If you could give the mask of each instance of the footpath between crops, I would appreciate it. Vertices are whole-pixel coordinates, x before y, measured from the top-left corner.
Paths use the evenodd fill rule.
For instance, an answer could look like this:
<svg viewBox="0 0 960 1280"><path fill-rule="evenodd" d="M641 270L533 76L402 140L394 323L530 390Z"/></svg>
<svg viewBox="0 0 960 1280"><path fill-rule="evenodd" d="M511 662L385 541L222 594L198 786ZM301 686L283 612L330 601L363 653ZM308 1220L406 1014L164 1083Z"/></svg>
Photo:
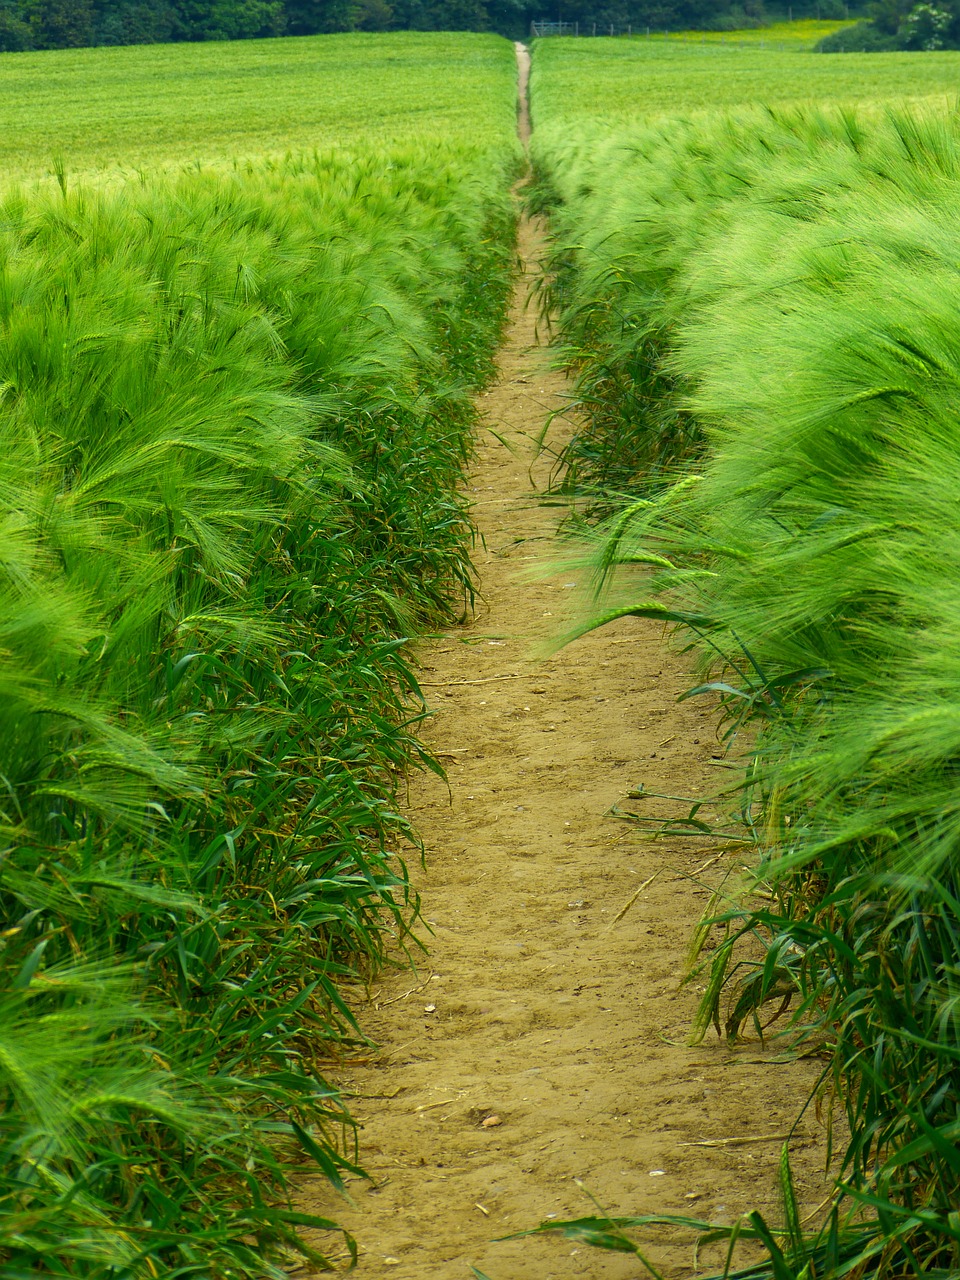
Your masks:
<svg viewBox="0 0 960 1280"><path fill-rule="evenodd" d="M416 876L433 937L419 970L386 975L358 1016L381 1050L357 1058L336 1077L360 1125L361 1161L374 1181L350 1180L348 1202L315 1181L304 1189L304 1206L344 1224L360 1241L359 1275L407 1280L466 1280L473 1265L493 1280L636 1280L639 1261L549 1236L495 1243L495 1239L543 1221L595 1213L585 1189L610 1213L674 1212L726 1222L755 1207L777 1222L776 1172L780 1148L818 1071L812 1063L779 1062L755 1040L730 1050L713 1035L703 1046L686 1047L699 989L679 986L694 924L737 856L704 839L644 842L633 827L608 815L635 788L682 797L716 792L725 774L710 712L676 700L690 679L655 623L625 619L542 661L536 647L561 627L580 585L576 572L541 576L556 554L557 509L537 501L548 480L549 456L534 460L534 441L548 414L562 412L570 394L564 375L553 371L528 298L542 248L543 227L525 219L518 242L523 265L495 384L481 399L483 426L471 482L483 599L472 622L418 649L423 687L434 713L424 736L449 773L449 787L429 774L412 780L408 813L426 842L426 868ZM822 1174L822 1131L812 1116L801 1123L791 1147L804 1212L813 1212L828 1190ZM668 1277L694 1272L692 1237L678 1233L648 1251ZM678 816L681 806L650 799L648 812ZM718 1251L700 1250L700 1267L721 1261Z"/></svg>

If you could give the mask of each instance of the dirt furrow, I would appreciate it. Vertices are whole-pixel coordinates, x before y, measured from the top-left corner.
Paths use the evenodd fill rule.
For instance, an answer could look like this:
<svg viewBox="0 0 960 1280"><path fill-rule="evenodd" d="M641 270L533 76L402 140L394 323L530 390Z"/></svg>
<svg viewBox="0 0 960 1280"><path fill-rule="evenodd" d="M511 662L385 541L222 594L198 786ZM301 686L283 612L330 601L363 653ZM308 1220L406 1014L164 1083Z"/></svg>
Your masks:
<svg viewBox="0 0 960 1280"><path fill-rule="evenodd" d="M473 1265L493 1280L625 1279L642 1273L637 1259L592 1250L553 1236L494 1243L548 1217L582 1216L593 1209L583 1187L611 1213L669 1211L726 1221L753 1207L777 1217L775 1183L780 1144L817 1072L809 1063L775 1063L759 1044L685 1046L698 991L679 984L693 926L733 858L708 840L643 841L637 829L609 815L637 787L677 797L715 792L724 774L710 713L675 699L689 684L688 672L652 622L624 620L541 661L536 648L560 627L580 584L577 573L543 575L555 549L556 510L537 503L550 462L533 460L533 440L547 417L567 404L568 387L539 342L527 299L540 249L540 229L525 221L519 240L525 271L519 282L496 384L480 399L484 423L472 478L483 600L472 623L420 648L421 674L433 711L425 737L449 771L449 785L425 775L411 785L410 815L426 842L427 864L418 881L432 935L428 961L386 979L359 1018L382 1050L341 1075L361 1128L362 1160L375 1182L351 1182L351 1204L316 1186L305 1196L309 1207L342 1221L361 1241L360 1276L410 1280L466 1280ZM812 1118L792 1146L808 1210L827 1194L818 1159L820 1136ZM670 1276L693 1275L692 1240L679 1235L649 1250ZM647 812L678 815L678 804L653 799Z"/></svg>

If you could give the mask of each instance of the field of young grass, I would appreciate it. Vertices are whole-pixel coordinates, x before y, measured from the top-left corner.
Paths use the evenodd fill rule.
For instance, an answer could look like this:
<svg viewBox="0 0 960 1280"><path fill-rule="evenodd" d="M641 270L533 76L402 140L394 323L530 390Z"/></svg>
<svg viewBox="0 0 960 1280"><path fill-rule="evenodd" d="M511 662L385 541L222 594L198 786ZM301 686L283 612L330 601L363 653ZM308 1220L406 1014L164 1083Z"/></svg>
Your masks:
<svg viewBox="0 0 960 1280"><path fill-rule="evenodd" d="M715 31L697 31L673 32L664 37L652 33L650 38L706 44L730 44L736 46L752 46L773 51L793 50L800 51L812 51L819 41L839 30L854 25L854 21L840 21L805 19L788 22L773 23L766 26L729 32Z"/></svg>
<svg viewBox="0 0 960 1280"><path fill-rule="evenodd" d="M731 883L696 936L705 993L696 1033L784 1035L783 1047L815 1052L824 1063L824 1087L845 1113L836 1193L821 1228L800 1222L783 1153L784 1223L770 1225L755 1215L732 1230L766 1246L768 1260L736 1273L757 1278L956 1276L960 1270L960 1025L960 793L957 764L960 753L960 544L956 479L960 466L956 408L960 395L960 130L954 113L820 107L757 108L611 127L555 125L549 108L581 74L585 53L538 46L536 158L557 236L552 284L566 359L576 371L585 426L566 456L565 486L612 515L597 537L598 615L655 617L674 624L699 661L693 695L718 703L724 740L741 755L745 773L730 810L755 856L746 885ZM551 1226L605 1247L636 1248L619 1231L682 1220L650 1218ZM926 84L948 61L914 54L915 80Z"/></svg>
<svg viewBox="0 0 960 1280"><path fill-rule="evenodd" d="M783 51L738 43L741 33L729 33L722 44L718 36L700 43L676 39L547 39L537 43L531 81L533 127L571 134L599 123L628 125L640 117L669 117L757 103L774 105L794 102L860 104L927 101L940 111L954 108L960 83L960 52L937 52L918 57L909 53L822 55L805 49Z"/></svg>
<svg viewBox="0 0 960 1280"><path fill-rule="evenodd" d="M253 157L423 139L457 141L509 134L515 125L514 72L499 36L403 32L386 35L352 34L270 40L66 50L1 55L0 60L0 171L6 178L51 173L54 157L61 157L69 172L217 161L231 163Z"/></svg>
<svg viewBox="0 0 960 1280"><path fill-rule="evenodd" d="M323 1071L365 1041L346 1000L409 935L417 905L405 871L418 839L398 810L397 795L410 768L437 768L415 737L423 712L405 638L456 619L472 599L471 526L459 490L470 448L471 391L489 375L513 265L513 213L507 192L516 164L513 49L506 41L469 37L352 40L98 51L3 58L4 75L33 75L45 106L19 159L25 173L60 142L62 181L0 191L0 779L0 1270L4 1276L282 1278L295 1262L326 1266L301 1229L336 1227L295 1211L290 1184L297 1169L355 1170L351 1118ZM88 110L113 129L109 148L84 134L72 150L56 124ZM76 167L149 156L166 162L122 182L115 173L75 180ZM297 136L283 137L271 108L298 98L310 121ZM324 128L327 143L345 135L350 149L256 159L254 149L308 148ZM188 142L207 158L238 148L238 164L178 168ZM272 50L312 50L288 80ZM371 91L377 97L337 124L344 103ZM126 95L122 66L141 68ZM174 54L181 79L162 83Z"/></svg>

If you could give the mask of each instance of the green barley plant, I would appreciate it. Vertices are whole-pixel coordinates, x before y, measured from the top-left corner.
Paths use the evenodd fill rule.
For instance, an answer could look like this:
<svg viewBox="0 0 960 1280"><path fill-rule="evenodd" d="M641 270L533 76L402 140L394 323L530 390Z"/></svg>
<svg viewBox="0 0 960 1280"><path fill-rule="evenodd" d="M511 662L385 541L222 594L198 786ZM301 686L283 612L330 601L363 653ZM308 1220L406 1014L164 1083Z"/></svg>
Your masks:
<svg viewBox="0 0 960 1280"><path fill-rule="evenodd" d="M686 258L685 226L700 225L697 211L722 193L707 190L702 147L712 148L709 113L721 108L749 110L758 101L781 113L800 103L814 119L824 102L880 113L890 101L912 101L938 112L952 109L958 54L944 54L921 65L911 56L824 58L806 48L759 49L764 32L711 33L703 39L547 40L537 45L531 80L531 107L536 128L531 153L534 180L528 198L531 209L552 212L557 236L545 267L550 284L543 300L564 311L559 357L576 375L574 400L582 424L564 450L553 482L559 493L570 496L590 494L593 514L610 513L634 488L667 478L679 453L694 458L701 446L700 423L689 412L661 353L670 348L671 311L661 307L665 268ZM711 165L708 179L721 188L737 184L736 170L727 175ZM662 243L665 227L660 205L675 204L668 232L677 237L672 247ZM577 245L576 276L584 281L573 297L568 245ZM635 168L649 181L641 195L626 177ZM656 146L666 161L655 174L649 161ZM646 235L638 237L634 218L645 218ZM624 419L639 425L629 433L616 429Z"/></svg>
<svg viewBox="0 0 960 1280"><path fill-rule="evenodd" d="M824 1058L824 1083L843 1105L850 1139L838 1154L837 1198L822 1230L799 1232L785 1192L785 1228L749 1219L768 1259L743 1273L774 1277L955 1275L960 1271L958 1077L957 707L957 400L960 384L960 302L956 282L960 133L954 116L935 111L791 107L639 125L605 137L541 135L539 157L556 209L560 340L586 387L623 380L590 423L590 456L574 459L599 503L619 508L594 537L600 618L638 614L673 623L698 664L692 695L715 700L731 747L746 741L737 811L760 851L750 886L698 930L695 949L711 934L719 946L695 952L694 970L707 987L695 1033L737 1036L780 1016L781 1034Z"/></svg>
<svg viewBox="0 0 960 1280"><path fill-rule="evenodd" d="M495 124L468 144L440 137L386 149L308 154L135 180L8 190L0 199L0 762L0 1269L6 1277L283 1276L297 1261L324 1270L357 1254L333 1222L297 1211L292 1194L299 1167L322 1171L336 1186L362 1173L350 1114L324 1076L340 1055L369 1044L351 1009L350 993L413 939L418 904L405 867L420 845L396 802L410 768L440 769L416 738L425 711L406 638L459 617L472 601L471 530L461 486L473 420L468 393L488 378L512 269L513 214L506 192L516 161L513 135Z"/></svg>

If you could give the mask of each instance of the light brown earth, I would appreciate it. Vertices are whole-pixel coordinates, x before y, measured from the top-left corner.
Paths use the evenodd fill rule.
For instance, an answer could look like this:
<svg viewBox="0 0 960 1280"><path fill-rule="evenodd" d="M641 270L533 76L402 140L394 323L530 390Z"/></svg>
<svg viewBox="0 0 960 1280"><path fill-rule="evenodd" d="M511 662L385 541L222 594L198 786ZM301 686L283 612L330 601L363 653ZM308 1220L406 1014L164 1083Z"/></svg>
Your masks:
<svg viewBox="0 0 960 1280"><path fill-rule="evenodd" d="M318 1183L305 1190L304 1207L337 1218L359 1239L361 1280L469 1280L472 1265L492 1280L626 1280L644 1274L637 1259L549 1236L497 1243L496 1238L557 1218L593 1213L586 1189L611 1213L676 1212L727 1222L756 1207L777 1221L776 1169L781 1145L818 1073L814 1062L779 1063L755 1040L730 1050L713 1035L700 1047L685 1045L700 987L679 987L693 927L735 855L706 839L643 841L635 828L608 815L637 786L679 797L712 794L726 777L709 710L676 700L691 678L654 623L625 619L541 661L536 648L561 628L584 574L541 575L554 556L557 510L538 504L550 458L533 461L533 440L549 414L565 408L569 388L539 340L527 298L541 246L541 228L525 220L519 237L523 266L495 384L480 400L483 422L471 481L483 599L473 622L418 650L424 687L434 712L425 737L449 771L449 789L432 775L413 780L408 811L426 841L427 865L417 878L432 935L429 960L385 979L358 1016L381 1050L339 1077L361 1127L361 1160L374 1182L351 1181L349 1203ZM822 1131L809 1113L791 1147L805 1212L829 1193L822 1172ZM662 1233L648 1251L670 1278L696 1274L691 1235ZM683 806L651 799L648 812L678 816ZM702 1250L701 1267L719 1262L719 1252Z"/></svg>

